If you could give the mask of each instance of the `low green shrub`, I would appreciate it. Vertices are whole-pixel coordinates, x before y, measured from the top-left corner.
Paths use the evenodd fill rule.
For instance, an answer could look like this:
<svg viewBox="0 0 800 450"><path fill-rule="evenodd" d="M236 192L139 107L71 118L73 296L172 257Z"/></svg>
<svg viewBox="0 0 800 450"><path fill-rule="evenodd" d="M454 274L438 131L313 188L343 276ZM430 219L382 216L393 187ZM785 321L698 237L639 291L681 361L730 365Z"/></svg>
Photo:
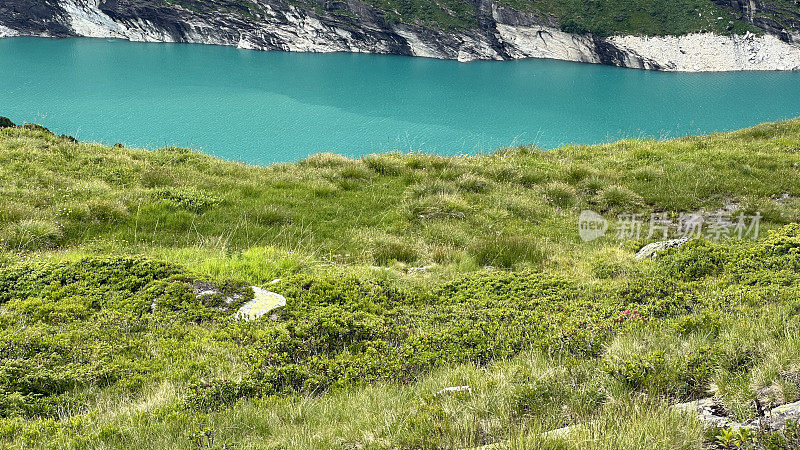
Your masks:
<svg viewBox="0 0 800 450"><path fill-rule="evenodd" d="M599 258L591 262L592 275L599 279L611 279L619 277L625 273L625 267L622 263L609 261L601 258Z"/></svg>
<svg viewBox="0 0 800 450"><path fill-rule="evenodd" d="M235 381L223 379L214 379L207 381L201 382L190 385L187 390L188 391L184 399L184 405L191 410L203 412L210 412L235 403L238 399L253 397L261 394L261 388L252 382L244 381Z"/></svg>
<svg viewBox="0 0 800 450"><path fill-rule="evenodd" d="M800 426L797 421L788 420L784 429L779 431L753 430L746 428L718 428L714 427L707 429L705 437L705 444L708 448L717 450L740 449L749 449L758 450L762 449L777 450L788 450L800 448Z"/></svg>
<svg viewBox="0 0 800 450"><path fill-rule="evenodd" d="M718 245L699 239L695 239L685 244L679 249L666 252L660 256L662 260L661 265L664 271L675 278L689 281L701 279L708 276L720 274L723 270L723 265L728 256L723 248Z"/></svg>
<svg viewBox="0 0 800 450"><path fill-rule="evenodd" d="M141 258L86 258L71 262L24 262L0 268L0 305L5 313L0 316L0 396L5 406L0 412L5 416L53 416L64 410L79 411L91 397L89 391L117 385L134 394L141 386L143 379L151 380L163 364L150 353L148 346L172 327L229 319L232 311L222 311L218 304L196 296L191 274L176 266ZM220 291L240 299L232 308L252 297L252 291L239 284L218 283Z"/></svg>
<svg viewBox="0 0 800 450"><path fill-rule="evenodd" d="M700 314L688 315L677 320L674 325L676 331L683 335L687 335L693 333L700 333L714 338L718 336L722 325L722 321L719 313L710 311L704 311Z"/></svg>

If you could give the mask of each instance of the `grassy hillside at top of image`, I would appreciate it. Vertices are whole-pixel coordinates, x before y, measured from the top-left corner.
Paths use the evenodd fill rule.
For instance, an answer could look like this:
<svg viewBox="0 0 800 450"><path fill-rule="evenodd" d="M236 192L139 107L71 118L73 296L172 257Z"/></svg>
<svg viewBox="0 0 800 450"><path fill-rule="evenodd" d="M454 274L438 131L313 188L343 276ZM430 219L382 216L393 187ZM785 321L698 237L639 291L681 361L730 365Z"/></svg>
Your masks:
<svg viewBox="0 0 800 450"><path fill-rule="evenodd" d="M570 146L548 151L525 147L509 149L485 156L448 157L420 154L374 155L354 160L331 154L315 155L297 163L257 167L217 159L189 150L174 148L147 151L74 142L37 128L7 128L0 130L0 247L8 254L44 250L151 252L194 258L184 247L226 254L267 246L328 263L406 268L428 266L453 268L456 272L471 271L481 266L535 268L544 265L570 270L586 250L601 244L579 242L576 214L588 208L611 219L623 214L665 212L672 215L699 211L760 212L764 228L800 221L800 120L761 125L737 132L683 138L669 141L627 140L596 146Z"/></svg>
<svg viewBox="0 0 800 450"><path fill-rule="evenodd" d="M739 15L710 1L700 0L648 0L631 2L622 0L594 0L590 1L572 0L502 0L501 2L520 10L533 12L542 17L550 17L555 18L561 30L573 33L591 33L603 36L632 34L653 36L670 35L681 35L698 32L714 32L718 34L743 34L748 31L757 32L756 28L740 19Z"/></svg>
<svg viewBox="0 0 800 450"><path fill-rule="evenodd" d="M540 23L552 25L571 33L591 33L603 36L617 34L652 35L680 35L697 32L714 32L720 34L743 34L748 31L762 32L742 19L742 13L710 0L637 0L633 1L615 0L498 0L500 4L534 16ZM401 23L418 25L446 31L478 28L480 2L460 0L365 0L369 4L383 12L385 20L391 24ZM192 0L168 0L170 4L199 13L211 9L224 13L234 13L249 21L256 21L271 14L262 6L249 1L227 2ZM789 29L795 28L800 7L791 1L773 0L757 10L756 14ZM291 4L349 22L356 20L357 11L341 3L322 2L318 0L289 0Z"/></svg>
<svg viewBox="0 0 800 450"><path fill-rule="evenodd" d="M502 4L527 13L532 13L541 23L554 25L565 31L573 33L591 33L603 36L619 34L650 35L681 35L697 32L714 32L720 34L743 34L748 31L761 31L741 19L741 13L720 6L709 0L639 0L635 1L611 0L499 0ZM370 4L384 11L388 22L401 22L445 29L466 29L478 27L475 3L458 0L435 1L425 0L367 0ZM776 11L799 11L798 5L781 5Z"/></svg>
<svg viewBox="0 0 800 450"><path fill-rule="evenodd" d="M726 35L764 32L750 23L767 23L772 27L783 28L789 31L798 31L800 6L790 0L774 0L762 1L746 10L753 9L746 21L744 11L723 5L730 2L703 0L498 0L499 5L533 16L538 23L556 27L571 33L591 33L601 36L629 34L655 36L710 32ZM370 5L381 11L387 23L416 25L444 31L473 29L483 26L481 17L491 13L487 7L479 2L463 0L364 0ZM249 1L187 0L152 0L159 5L171 5L196 13L234 14L246 21L259 21L273 14L269 11L283 8L283 4L268 6L262 3ZM357 6L339 2L325 2L318 0L288 0L289 4L347 23L357 23L363 11Z"/></svg>

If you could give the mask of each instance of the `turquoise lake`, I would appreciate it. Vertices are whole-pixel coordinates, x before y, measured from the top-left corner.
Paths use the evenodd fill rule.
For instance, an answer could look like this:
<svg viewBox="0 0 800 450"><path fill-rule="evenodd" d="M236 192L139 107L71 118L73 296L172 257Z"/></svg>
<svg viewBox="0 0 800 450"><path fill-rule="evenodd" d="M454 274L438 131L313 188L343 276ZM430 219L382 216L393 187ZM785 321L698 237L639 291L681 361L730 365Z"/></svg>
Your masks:
<svg viewBox="0 0 800 450"><path fill-rule="evenodd" d="M69 39L13 38L0 40L0 113L19 123L34 122L81 139L149 148L173 145L193 148L222 158L258 164L298 160L314 153L329 151L353 156L386 151L419 151L446 155L492 151L501 146L532 143L548 149L567 143L598 143L625 137L666 137L729 130L800 115L800 73L784 72L688 73L662 73L547 60L487 61L469 63L397 56L353 54L311 54L251 51L225 47L182 44L140 43L100 39Z"/></svg>

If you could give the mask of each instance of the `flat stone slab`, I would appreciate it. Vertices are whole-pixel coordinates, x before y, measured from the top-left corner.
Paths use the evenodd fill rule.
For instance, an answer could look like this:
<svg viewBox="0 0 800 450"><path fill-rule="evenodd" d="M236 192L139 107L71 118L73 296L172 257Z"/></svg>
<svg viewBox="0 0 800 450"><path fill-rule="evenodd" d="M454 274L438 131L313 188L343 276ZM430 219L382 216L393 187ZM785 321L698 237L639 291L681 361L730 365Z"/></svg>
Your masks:
<svg viewBox="0 0 800 450"><path fill-rule="evenodd" d="M580 429L580 427L583 425L577 424L575 425L571 425L556 429L545 432L540 435L550 438L554 438L565 437L572 433Z"/></svg>
<svg viewBox="0 0 800 450"><path fill-rule="evenodd" d="M679 248L691 239L687 237L683 238L656 242L648 244L643 247L636 253L635 258L637 260L651 259L657 257L659 253L671 248Z"/></svg>
<svg viewBox="0 0 800 450"><path fill-rule="evenodd" d="M285 297L273 292L254 286L252 286L254 294L254 299L246 303L238 310L235 317L240 320L249 321L256 320L272 310L282 307L286 305L286 301Z"/></svg>
<svg viewBox="0 0 800 450"><path fill-rule="evenodd" d="M441 395L446 394L463 392L470 393L472 392L471 387L467 385L462 385L464 386L457 386L447 387L437 392L437 395Z"/></svg>

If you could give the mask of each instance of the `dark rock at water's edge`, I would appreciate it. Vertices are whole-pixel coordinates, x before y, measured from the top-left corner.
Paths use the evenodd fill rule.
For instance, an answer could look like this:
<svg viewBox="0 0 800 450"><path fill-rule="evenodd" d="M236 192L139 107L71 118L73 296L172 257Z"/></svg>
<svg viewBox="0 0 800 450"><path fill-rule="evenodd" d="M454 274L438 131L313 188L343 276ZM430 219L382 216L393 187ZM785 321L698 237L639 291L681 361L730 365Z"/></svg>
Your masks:
<svg viewBox="0 0 800 450"><path fill-rule="evenodd" d="M17 126L8 118L3 116L0 116L0 129L3 128L13 128Z"/></svg>
<svg viewBox="0 0 800 450"><path fill-rule="evenodd" d="M41 132L54 135L52 131L40 124L25 123L20 127L27 129ZM8 118L0 115L0 129L5 128L14 128L18 126ZM69 142L74 143L79 143L78 139L70 135L62 134L57 136L58 137Z"/></svg>
<svg viewBox="0 0 800 450"><path fill-rule="evenodd" d="M599 37L593 37L596 51L600 61L602 64L623 67L630 67L654 70L663 70L662 65L657 62L650 60L645 60L636 55L632 55L618 48L606 40Z"/></svg>
<svg viewBox="0 0 800 450"><path fill-rule="evenodd" d="M60 37L66 37L76 35L66 21L67 13L61 6L59 0L41 0L32 2L20 0L4 0L0 5L0 24L13 30L17 30L20 34L29 35Z"/></svg>

